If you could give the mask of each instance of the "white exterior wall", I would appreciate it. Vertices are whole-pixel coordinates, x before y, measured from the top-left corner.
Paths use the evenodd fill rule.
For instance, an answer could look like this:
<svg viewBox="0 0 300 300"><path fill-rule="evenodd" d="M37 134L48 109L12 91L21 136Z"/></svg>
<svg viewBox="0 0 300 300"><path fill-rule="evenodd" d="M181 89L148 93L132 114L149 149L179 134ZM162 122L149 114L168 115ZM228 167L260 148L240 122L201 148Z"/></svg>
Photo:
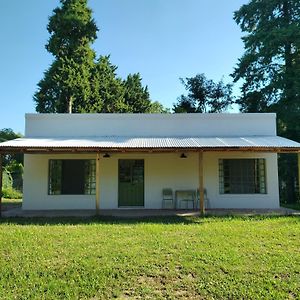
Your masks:
<svg viewBox="0 0 300 300"><path fill-rule="evenodd" d="M235 152L211 152L209 153L205 153L204 158L204 185L207 190L211 208L280 208L279 201L278 176L277 159L277 154L269 153L257 153ZM266 182L267 194L219 194L219 171L218 160L228 158L266 158Z"/></svg>
<svg viewBox="0 0 300 300"><path fill-rule="evenodd" d="M26 122L25 135L27 138L40 137L82 137L105 136L140 136L144 137L151 136L161 137L166 136L181 136L216 137L253 136L257 135L262 136L276 136L276 115L271 113L266 114L260 113L254 113L252 114L26 114Z"/></svg>
<svg viewBox="0 0 300 300"><path fill-rule="evenodd" d="M74 209L95 209L95 197L88 195L48 195L48 185L49 163L49 159L91 159L95 157L95 155L50 155L24 154L24 165L23 198L22 210L43 210Z"/></svg>
<svg viewBox="0 0 300 300"><path fill-rule="evenodd" d="M204 185L206 189L211 208L279 208L279 202L277 168L277 155L268 153L219 152L204 153ZM162 208L162 188L171 188L174 190L186 190L198 188L198 154L185 152L188 156L185 160L179 157L181 152L176 153L151 153L147 154L135 153L112 153L110 158L101 158L100 165L100 209L114 209L118 208L118 159L144 159L145 172L144 176L145 186L145 209L158 209ZM23 209L27 210L68 209L95 209L95 196L85 195L48 195L48 163L49 159L92 159L96 157L96 154L39 155L25 155L24 194ZM239 195L228 194L224 195L219 195L219 179L218 158L266 158L267 194Z"/></svg>

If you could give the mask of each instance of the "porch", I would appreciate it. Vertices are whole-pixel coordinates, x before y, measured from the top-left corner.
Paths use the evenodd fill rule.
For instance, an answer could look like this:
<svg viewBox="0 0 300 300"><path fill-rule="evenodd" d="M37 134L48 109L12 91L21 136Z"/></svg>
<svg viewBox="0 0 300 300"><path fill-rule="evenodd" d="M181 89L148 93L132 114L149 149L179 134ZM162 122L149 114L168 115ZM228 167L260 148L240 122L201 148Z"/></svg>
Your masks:
<svg viewBox="0 0 300 300"><path fill-rule="evenodd" d="M198 210L186 210L180 209L176 210L166 209L106 209L97 211L93 210L22 210L21 204L19 207L12 207L2 212L2 217L6 218L15 217L33 218L34 217L48 217L52 218L59 217L74 217L87 218L96 216L101 217L128 218L137 218L160 217L193 217L200 216L201 212ZM300 216L300 211L295 210L282 207L275 209L206 209L205 211L207 216L262 216L266 215L271 216L280 216L289 215Z"/></svg>
<svg viewBox="0 0 300 300"><path fill-rule="evenodd" d="M1 156L11 153L24 153L24 201L22 207L24 211L64 211L91 211L91 214L106 214L117 209L121 212L124 208L145 210L148 214L153 210L157 213L163 206L162 191L167 188L173 191L175 205L167 208L196 208L203 215L206 209L265 209L279 209L277 153L298 153L300 171L300 144L276 135L276 116L272 114L245 114L137 115L84 114L64 115L26 115L26 137L0 144L0 192L1 190ZM197 196L193 202L186 198L182 201L176 197L182 191L193 191ZM209 200L209 205L205 205L205 194ZM172 215L179 211L171 211Z"/></svg>

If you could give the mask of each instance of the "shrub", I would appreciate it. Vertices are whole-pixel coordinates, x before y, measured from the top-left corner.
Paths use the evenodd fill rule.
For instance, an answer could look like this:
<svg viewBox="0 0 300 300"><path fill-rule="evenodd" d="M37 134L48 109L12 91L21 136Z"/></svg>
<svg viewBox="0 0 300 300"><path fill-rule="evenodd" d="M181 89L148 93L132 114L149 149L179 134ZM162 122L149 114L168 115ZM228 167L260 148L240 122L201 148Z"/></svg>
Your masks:
<svg viewBox="0 0 300 300"><path fill-rule="evenodd" d="M12 177L10 173L4 168L3 175L2 173L3 177L3 189L13 188L12 187Z"/></svg>
<svg viewBox="0 0 300 300"><path fill-rule="evenodd" d="M3 188L2 191L2 195L4 198L11 199L21 199L22 197L22 193L10 187L6 188Z"/></svg>

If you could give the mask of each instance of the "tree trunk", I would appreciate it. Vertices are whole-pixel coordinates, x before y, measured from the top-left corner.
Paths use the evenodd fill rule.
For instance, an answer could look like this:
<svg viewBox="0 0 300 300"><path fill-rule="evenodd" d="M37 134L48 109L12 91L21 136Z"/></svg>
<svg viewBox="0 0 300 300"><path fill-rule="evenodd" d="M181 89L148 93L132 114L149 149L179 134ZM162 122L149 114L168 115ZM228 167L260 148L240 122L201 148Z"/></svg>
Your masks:
<svg viewBox="0 0 300 300"><path fill-rule="evenodd" d="M71 114L72 114L72 108L73 102L73 98L72 95L69 99L68 104L68 113Z"/></svg>

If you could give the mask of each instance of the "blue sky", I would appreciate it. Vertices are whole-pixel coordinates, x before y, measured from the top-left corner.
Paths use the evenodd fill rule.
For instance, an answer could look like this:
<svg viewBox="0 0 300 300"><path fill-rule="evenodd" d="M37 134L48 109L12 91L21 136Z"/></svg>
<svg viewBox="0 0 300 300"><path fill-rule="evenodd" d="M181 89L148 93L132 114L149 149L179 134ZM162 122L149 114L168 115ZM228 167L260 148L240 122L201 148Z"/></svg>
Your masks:
<svg viewBox="0 0 300 300"><path fill-rule="evenodd" d="M243 51L243 46L239 28L232 19L233 12L248 1L242 0L90 0L89 5L94 12L93 16L99 28L98 39L93 45L98 55L111 55L111 62L118 66L118 75L125 78L128 73L140 72L143 79L144 85L148 85L152 100L159 101L165 106L171 108L177 97L185 91L178 78L194 76L198 73L204 73L210 79L219 80L224 76L224 82L231 81L229 76ZM34 103L32 99L38 82L43 76L43 72L49 67L53 58L45 49L45 45L49 36L47 30L48 18L59 4L59 0L28 0L24 1L16 0L9 0L0 2L0 87L1 91L0 102L0 128L11 128L19 132L24 133L24 113L29 112L35 112Z"/></svg>

